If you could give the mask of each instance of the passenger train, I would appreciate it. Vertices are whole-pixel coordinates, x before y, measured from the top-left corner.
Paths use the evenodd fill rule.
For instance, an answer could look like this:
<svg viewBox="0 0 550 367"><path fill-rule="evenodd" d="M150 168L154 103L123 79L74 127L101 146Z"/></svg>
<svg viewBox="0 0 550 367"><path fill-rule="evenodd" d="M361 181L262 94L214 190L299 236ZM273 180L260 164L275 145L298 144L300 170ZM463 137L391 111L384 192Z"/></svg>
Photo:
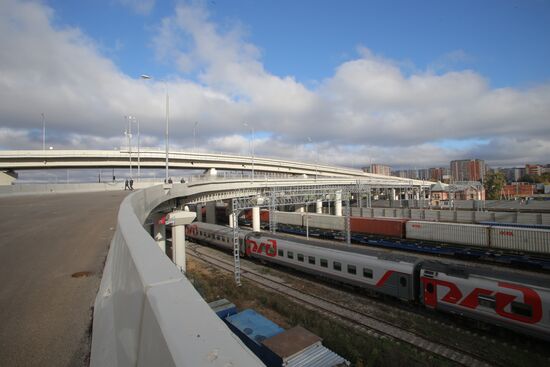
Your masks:
<svg viewBox="0 0 550 367"><path fill-rule="evenodd" d="M376 293L390 296L404 301L416 303L424 307L471 318L507 328L522 333L550 341L550 276L498 269L477 265L467 265L428 260L415 256L390 254L386 252L318 242L314 243L298 238L239 229L239 249L241 256L253 258L291 268L325 278L370 290ZM233 229L217 225L198 222L187 226L186 232L189 239L233 251Z"/></svg>

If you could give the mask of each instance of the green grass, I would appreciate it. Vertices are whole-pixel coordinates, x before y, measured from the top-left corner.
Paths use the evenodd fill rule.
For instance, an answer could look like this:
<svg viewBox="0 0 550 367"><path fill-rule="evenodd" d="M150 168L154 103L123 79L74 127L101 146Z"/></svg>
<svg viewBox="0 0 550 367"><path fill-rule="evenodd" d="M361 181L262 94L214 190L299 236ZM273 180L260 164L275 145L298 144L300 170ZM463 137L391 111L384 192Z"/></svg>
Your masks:
<svg viewBox="0 0 550 367"><path fill-rule="evenodd" d="M214 269L207 275L202 272L197 272L190 268L187 275L207 302L225 298L236 304L239 309L252 308L263 314L269 314L276 313L289 327L299 325L322 337L324 345L352 362L353 366L455 366L452 362L443 359L436 356L427 355L407 344L401 344L394 341L374 337L337 322L318 312L307 309L278 294L266 291L244 280L242 287L237 287L234 283L232 276Z"/></svg>

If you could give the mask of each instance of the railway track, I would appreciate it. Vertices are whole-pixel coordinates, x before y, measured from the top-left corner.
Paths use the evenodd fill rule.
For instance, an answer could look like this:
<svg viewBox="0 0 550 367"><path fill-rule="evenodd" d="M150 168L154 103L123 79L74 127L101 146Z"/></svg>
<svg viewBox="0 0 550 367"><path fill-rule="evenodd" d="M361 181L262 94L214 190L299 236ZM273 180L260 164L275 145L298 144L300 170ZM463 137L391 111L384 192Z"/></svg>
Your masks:
<svg viewBox="0 0 550 367"><path fill-rule="evenodd" d="M372 336L390 338L400 342L406 343L414 347L428 352L465 366L498 366L482 357L446 344L429 340L419 334L401 328L377 317L360 312L328 299L308 293L301 289L297 289L274 278L260 273L249 268L241 262L242 277L259 284L264 287L285 295L308 307L320 310L334 319L343 320L356 329L362 329ZM197 246L188 246L190 255L200 260L232 273L234 269L231 262L218 258L199 250Z"/></svg>

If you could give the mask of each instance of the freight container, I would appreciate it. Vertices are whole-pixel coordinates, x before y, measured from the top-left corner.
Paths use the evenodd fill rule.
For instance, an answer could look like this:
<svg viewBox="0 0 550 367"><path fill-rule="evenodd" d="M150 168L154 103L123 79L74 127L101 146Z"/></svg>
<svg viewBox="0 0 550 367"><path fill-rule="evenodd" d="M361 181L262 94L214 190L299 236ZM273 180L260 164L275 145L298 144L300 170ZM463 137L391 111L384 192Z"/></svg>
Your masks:
<svg viewBox="0 0 550 367"><path fill-rule="evenodd" d="M491 228L491 247L522 252L530 252L550 255L550 230L497 226L496 226Z"/></svg>
<svg viewBox="0 0 550 367"><path fill-rule="evenodd" d="M277 223L293 225L298 226L302 226L303 222L302 216L303 218L304 213L296 212L284 212L278 211L276 212L275 213L275 220Z"/></svg>
<svg viewBox="0 0 550 367"><path fill-rule="evenodd" d="M385 209L383 208L373 208L373 217L384 217L385 215L384 216Z"/></svg>
<svg viewBox="0 0 550 367"><path fill-rule="evenodd" d="M478 222L490 221L494 221L494 213L488 212L475 212L475 221Z"/></svg>
<svg viewBox="0 0 550 367"><path fill-rule="evenodd" d="M452 243L482 247L487 247L489 242L489 226L469 224L461 224L434 222L415 221L408 221L406 224L407 238L411 239L431 241L441 243Z"/></svg>
<svg viewBox="0 0 550 367"><path fill-rule="evenodd" d="M441 211L440 212L440 216L439 221L446 222L455 222L456 220L456 211L450 210L443 210Z"/></svg>
<svg viewBox="0 0 550 367"><path fill-rule="evenodd" d="M260 212L260 222L265 222L265 223L269 222L269 210L267 209L261 209ZM251 209L247 209L246 211L245 209L245 216L246 220L251 221L252 221L252 211Z"/></svg>
<svg viewBox="0 0 550 367"><path fill-rule="evenodd" d="M362 208L361 212L361 216L364 217L374 217L373 213L373 209L371 208Z"/></svg>
<svg viewBox="0 0 550 367"><path fill-rule="evenodd" d="M423 210L421 209L411 209L411 219L423 219Z"/></svg>
<svg viewBox="0 0 550 367"><path fill-rule="evenodd" d="M495 219L494 221L502 223L516 223L516 219L517 213L513 212L496 212L495 215Z"/></svg>
<svg viewBox="0 0 550 367"><path fill-rule="evenodd" d="M320 214L308 213L304 213L303 220L303 226L306 226L306 220L310 228L315 228L334 230L338 230L340 231L344 230L344 226L345 216L339 216Z"/></svg>
<svg viewBox="0 0 550 367"><path fill-rule="evenodd" d="M361 216L361 208L356 207L352 207L351 210L351 216L357 216L357 217Z"/></svg>
<svg viewBox="0 0 550 367"><path fill-rule="evenodd" d="M456 211L456 216L457 222L466 223L473 223L474 221L474 217L476 212L472 211L464 211L460 210L462 211Z"/></svg>
<svg viewBox="0 0 550 367"><path fill-rule="evenodd" d="M522 224L539 224L538 221L538 214L534 213L518 213L517 219L517 223Z"/></svg>
<svg viewBox="0 0 550 367"><path fill-rule="evenodd" d="M425 213L425 220L430 221L439 221L439 210L426 210Z"/></svg>
<svg viewBox="0 0 550 367"><path fill-rule="evenodd" d="M399 219L377 218L360 218L352 217L350 220L350 224L351 232L356 233L370 234L390 237L401 238L405 238L405 224L409 219Z"/></svg>

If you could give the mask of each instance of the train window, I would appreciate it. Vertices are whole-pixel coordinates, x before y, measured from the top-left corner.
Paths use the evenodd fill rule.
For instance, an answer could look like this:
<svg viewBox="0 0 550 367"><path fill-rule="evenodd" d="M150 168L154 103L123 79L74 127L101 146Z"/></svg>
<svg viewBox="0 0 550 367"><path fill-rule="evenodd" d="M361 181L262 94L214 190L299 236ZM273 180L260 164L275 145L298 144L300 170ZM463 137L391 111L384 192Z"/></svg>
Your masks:
<svg viewBox="0 0 550 367"><path fill-rule="evenodd" d="M348 273L352 274L356 274L356 266L354 265L347 265L347 269Z"/></svg>
<svg viewBox="0 0 550 367"><path fill-rule="evenodd" d="M284 250L278 250L278 256L283 257L284 257Z"/></svg>
<svg viewBox="0 0 550 367"><path fill-rule="evenodd" d="M402 277L404 276L400 277L400 284L402 287L406 287L407 285L407 281L406 277Z"/></svg>
<svg viewBox="0 0 550 367"><path fill-rule="evenodd" d="M495 307L496 302L494 297L493 296L483 295L479 295L478 298L478 304L481 306L494 309Z"/></svg>
<svg viewBox="0 0 550 367"><path fill-rule="evenodd" d="M334 270L341 271L341 263L337 262L333 262L333 268Z"/></svg>
<svg viewBox="0 0 550 367"><path fill-rule="evenodd" d="M297 260L301 262L305 261L304 260L304 255L302 254L297 254Z"/></svg>
<svg viewBox="0 0 550 367"><path fill-rule="evenodd" d="M363 269L363 276L366 278L372 279L373 277L373 273L372 269L364 268Z"/></svg>
<svg viewBox="0 0 550 367"><path fill-rule="evenodd" d="M528 304L517 302L512 302L511 305L511 309L512 313L514 313L518 315L528 317L532 317L532 306Z"/></svg>
<svg viewBox="0 0 550 367"><path fill-rule="evenodd" d="M294 252L288 251L287 252L287 256L289 259L293 259L294 258L293 253Z"/></svg>
<svg viewBox="0 0 550 367"><path fill-rule="evenodd" d="M316 264L316 260L314 256L308 256L308 260L309 264L313 264L314 265Z"/></svg>
<svg viewBox="0 0 550 367"><path fill-rule="evenodd" d="M328 267L328 261L325 259L320 259L320 266L326 268Z"/></svg>
<svg viewBox="0 0 550 367"><path fill-rule="evenodd" d="M434 287L432 283L428 283L426 287L426 291L431 294L434 292Z"/></svg>

